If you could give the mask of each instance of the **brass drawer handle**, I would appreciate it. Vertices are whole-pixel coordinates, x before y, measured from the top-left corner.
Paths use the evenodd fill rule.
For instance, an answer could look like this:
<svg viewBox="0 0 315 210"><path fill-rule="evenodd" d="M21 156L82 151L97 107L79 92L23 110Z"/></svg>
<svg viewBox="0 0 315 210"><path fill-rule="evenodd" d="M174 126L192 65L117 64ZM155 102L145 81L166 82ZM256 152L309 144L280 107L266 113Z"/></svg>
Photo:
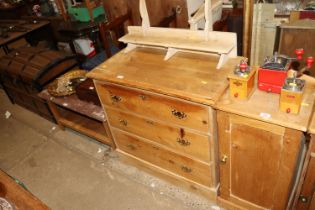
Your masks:
<svg viewBox="0 0 315 210"><path fill-rule="evenodd" d="M119 119L119 123L124 126L127 126L128 124L129 123L125 120L121 119Z"/></svg>
<svg viewBox="0 0 315 210"><path fill-rule="evenodd" d="M186 166L181 166L181 170L187 173L191 173L192 171L192 169Z"/></svg>
<svg viewBox="0 0 315 210"><path fill-rule="evenodd" d="M145 121L147 124L154 125L154 122L150 120L145 120Z"/></svg>
<svg viewBox="0 0 315 210"><path fill-rule="evenodd" d="M140 96L139 94L139 98L143 100L146 100L148 98L146 96L141 94Z"/></svg>
<svg viewBox="0 0 315 210"><path fill-rule="evenodd" d="M172 112L173 115L179 119L182 119L187 117L187 115L183 112L181 112L175 109L173 109Z"/></svg>
<svg viewBox="0 0 315 210"><path fill-rule="evenodd" d="M189 141L182 138L177 138L177 142L182 146L189 146L191 143Z"/></svg>
<svg viewBox="0 0 315 210"><path fill-rule="evenodd" d="M134 145L130 144L128 144L127 147L132 150L135 150L136 148Z"/></svg>
<svg viewBox="0 0 315 210"><path fill-rule="evenodd" d="M116 103L121 101L121 97L116 95L111 95L111 100Z"/></svg>
<svg viewBox="0 0 315 210"><path fill-rule="evenodd" d="M228 156L227 155L223 155L220 160L221 164L226 164L227 162Z"/></svg>

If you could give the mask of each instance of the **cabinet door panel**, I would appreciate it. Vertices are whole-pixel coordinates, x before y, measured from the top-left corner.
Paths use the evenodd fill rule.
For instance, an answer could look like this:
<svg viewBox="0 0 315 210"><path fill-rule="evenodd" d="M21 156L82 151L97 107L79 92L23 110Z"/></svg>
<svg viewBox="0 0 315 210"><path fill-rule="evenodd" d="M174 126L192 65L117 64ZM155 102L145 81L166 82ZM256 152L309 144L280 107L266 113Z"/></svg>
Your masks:
<svg viewBox="0 0 315 210"><path fill-rule="evenodd" d="M296 170L299 153L301 149L301 144L302 132L276 125L220 111L219 110L217 115L218 127L219 152L221 160L220 167L220 197L227 205L247 209L285 209L287 205L290 192L292 188L293 180Z"/></svg>
<svg viewBox="0 0 315 210"><path fill-rule="evenodd" d="M277 181L277 177L280 161L282 145L282 136L257 128L246 125L238 124L232 124L231 127L231 194L235 196L266 208L271 208L273 201L273 191Z"/></svg>

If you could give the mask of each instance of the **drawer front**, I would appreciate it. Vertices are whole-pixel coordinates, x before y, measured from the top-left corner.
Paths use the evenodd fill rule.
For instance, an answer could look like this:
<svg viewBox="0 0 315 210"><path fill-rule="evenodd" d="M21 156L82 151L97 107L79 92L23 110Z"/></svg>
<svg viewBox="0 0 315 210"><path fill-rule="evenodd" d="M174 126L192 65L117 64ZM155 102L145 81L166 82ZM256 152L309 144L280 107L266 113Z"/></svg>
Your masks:
<svg viewBox="0 0 315 210"><path fill-rule="evenodd" d="M208 107L190 103L170 98L165 96L159 95L152 95L146 92L138 90L131 89L127 89L122 87L108 84L103 84L97 83L97 89L99 96L101 100L104 105L117 108L131 112L137 113L141 115L157 119L173 123L183 126L198 130L203 132L208 133L209 129L209 118Z"/></svg>
<svg viewBox="0 0 315 210"><path fill-rule="evenodd" d="M209 137L204 135L197 134L186 129L182 128L177 128L173 127L160 123L150 120L138 117L134 115L128 114L124 112L107 108L106 110L108 119L111 125L122 130L129 132L164 145L184 154L187 154L193 157L206 162L210 162L210 154Z"/></svg>
<svg viewBox="0 0 315 210"><path fill-rule="evenodd" d="M186 178L194 181L206 186L212 187L212 182L210 170L210 165L204 164L200 162L196 161L184 156L179 155L142 140L123 132L119 131L115 129L112 129L118 148L123 151L128 153L141 159L149 162L162 168L170 171Z"/></svg>

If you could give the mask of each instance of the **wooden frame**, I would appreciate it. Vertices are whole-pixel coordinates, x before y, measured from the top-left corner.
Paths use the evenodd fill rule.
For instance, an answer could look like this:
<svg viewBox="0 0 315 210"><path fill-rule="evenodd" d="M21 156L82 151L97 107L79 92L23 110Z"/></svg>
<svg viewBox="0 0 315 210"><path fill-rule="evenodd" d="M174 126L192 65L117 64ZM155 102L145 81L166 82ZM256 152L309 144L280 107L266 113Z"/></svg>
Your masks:
<svg viewBox="0 0 315 210"><path fill-rule="evenodd" d="M167 53L163 60L167 60L180 51L187 51L197 53L213 53L219 55L220 58L216 68L219 69L225 64L229 57L237 57L237 42L235 33L221 32L214 32L210 31L210 26L212 26L210 11L211 5L210 0L207 0L205 4L205 12L206 26L204 31L194 31L187 29L176 29L152 27L150 25L149 18L146 5L145 0L140 0L140 12L142 19L142 27L133 26L128 27L129 34L118 40L128 44L125 54L138 47L148 47L167 48Z"/></svg>

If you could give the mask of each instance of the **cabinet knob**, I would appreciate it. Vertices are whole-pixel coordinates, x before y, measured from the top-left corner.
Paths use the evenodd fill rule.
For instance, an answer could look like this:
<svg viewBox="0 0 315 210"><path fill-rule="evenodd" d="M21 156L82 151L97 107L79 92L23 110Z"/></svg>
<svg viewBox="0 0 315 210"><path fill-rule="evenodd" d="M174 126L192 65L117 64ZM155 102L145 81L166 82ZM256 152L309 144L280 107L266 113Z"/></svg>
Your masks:
<svg viewBox="0 0 315 210"><path fill-rule="evenodd" d="M146 96L141 94L140 96L139 94L139 98L143 100L146 100L148 98Z"/></svg>
<svg viewBox="0 0 315 210"><path fill-rule="evenodd" d="M177 138L177 142L182 146L189 146L191 143L189 141L182 138Z"/></svg>
<svg viewBox="0 0 315 210"><path fill-rule="evenodd" d="M129 123L125 120L121 119L119 119L119 123L124 126L127 126L128 124Z"/></svg>
<svg viewBox="0 0 315 210"><path fill-rule="evenodd" d="M181 166L181 170L187 173L191 173L192 171L192 169L186 166Z"/></svg>
<svg viewBox="0 0 315 210"><path fill-rule="evenodd" d="M127 147L132 150L135 150L136 148L134 145L130 144L128 144Z"/></svg>
<svg viewBox="0 0 315 210"><path fill-rule="evenodd" d="M179 111L175 109L172 110L172 115L179 119L182 119L187 117L187 115L183 112Z"/></svg>
<svg viewBox="0 0 315 210"><path fill-rule="evenodd" d="M116 103L121 101L121 97L116 95L111 95L111 99L113 103L114 101Z"/></svg>
<svg viewBox="0 0 315 210"><path fill-rule="evenodd" d="M308 203L308 198L302 195L301 196L300 194L299 199L302 203Z"/></svg>
<svg viewBox="0 0 315 210"><path fill-rule="evenodd" d="M220 160L220 161L222 164L226 164L228 157L227 155L223 155Z"/></svg>

